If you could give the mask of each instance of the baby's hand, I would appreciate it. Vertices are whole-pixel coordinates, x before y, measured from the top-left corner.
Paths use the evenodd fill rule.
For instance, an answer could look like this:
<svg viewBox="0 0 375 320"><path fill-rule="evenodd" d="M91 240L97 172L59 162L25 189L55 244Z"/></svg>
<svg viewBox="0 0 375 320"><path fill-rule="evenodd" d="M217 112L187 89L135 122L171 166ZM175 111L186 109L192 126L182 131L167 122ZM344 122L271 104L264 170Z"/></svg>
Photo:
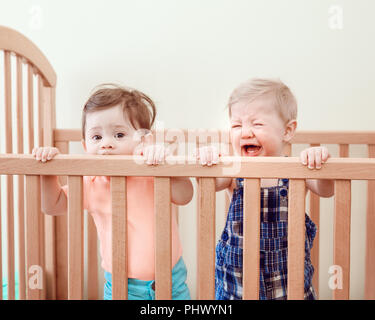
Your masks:
<svg viewBox="0 0 375 320"><path fill-rule="evenodd" d="M59 150L57 148L53 147L34 147L32 151L32 155L36 158L37 161L47 162L45 161L50 160L56 155L59 154Z"/></svg>
<svg viewBox="0 0 375 320"><path fill-rule="evenodd" d="M328 149L326 147L322 147L318 146L320 147L311 147L303 150L300 155L300 159L302 164L304 165L308 165L309 170L310 169L315 169L313 168L319 169L321 168L321 164L326 162L327 160L330 156Z"/></svg>
<svg viewBox="0 0 375 320"><path fill-rule="evenodd" d="M195 152L195 156L201 165L206 166L204 165L210 166L214 164L218 164L220 155L217 148L213 146L204 146L206 147L201 147Z"/></svg>
<svg viewBox="0 0 375 320"><path fill-rule="evenodd" d="M155 144L151 145L148 145L144 147L142 153L145 160L146 164L151 165L157 165L163 163L165 159L170 153L169 149L167 148L162 144Z"/></svg>

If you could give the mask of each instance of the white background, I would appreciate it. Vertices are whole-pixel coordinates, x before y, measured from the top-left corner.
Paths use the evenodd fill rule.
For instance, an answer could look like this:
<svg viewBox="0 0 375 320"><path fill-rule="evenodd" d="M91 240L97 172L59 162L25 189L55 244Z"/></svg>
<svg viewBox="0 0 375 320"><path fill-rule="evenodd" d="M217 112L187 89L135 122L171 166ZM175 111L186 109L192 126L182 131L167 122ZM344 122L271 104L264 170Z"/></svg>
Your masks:
<svg viewBox="0 0 375 320"><path fill-rule="evenodd" d="M373 130L375 117L374 101L375 65L374 25L375 2L370 0L252 0L223 0L187 1L157 0L121 1L117 0L63 1L42 1L0 0L0 24L20 31L37 45L47 57L57 73L57 128L80 128L82 106L95 85L105 82L115 82L139 89L149 95L156 104L158 112L157 119L167 128L228 128L226 105L230 93L240 82L253 77L277 77L289 85L296 96L299 104L298 130ZM365 184L355 182L353 190L352 225L352 262L351 299L363 298L364 274ZM320 291L322 298L329 299L332 293L328 286L328 268L332 263L332 201L323 200L322 205ZM184 255L189 271L189 285L195 298L195 231L194 202L181 210L181 236L184 247ZM351 150L351 156L366 156L366 147L355 146ZM217 238L222 230L223 218L218 216ZM222 206L222 198L220 194L217 205ZM332 154L337 156L337 148L332 148ZM81 152L78 145L71 149Z"/></svg>

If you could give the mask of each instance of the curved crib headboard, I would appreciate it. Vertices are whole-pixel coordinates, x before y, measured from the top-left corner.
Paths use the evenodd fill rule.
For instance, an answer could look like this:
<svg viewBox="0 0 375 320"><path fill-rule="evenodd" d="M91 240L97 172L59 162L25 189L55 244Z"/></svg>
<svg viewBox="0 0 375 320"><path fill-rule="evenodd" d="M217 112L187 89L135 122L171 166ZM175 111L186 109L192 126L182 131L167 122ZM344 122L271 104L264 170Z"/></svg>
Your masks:
<svg viewBox="0 0 375 320"><path fill-rule="evenodd" d="M4 109L3 115L0 119L0 127L5 128L5 135L0 142L0 153L30 153L35 145L53 145L53 131L55 127L55 99L56 73L47 59L37 46L22 34L8 27L0 26L0 55L3 59L3 65L0 69L0 75L4 82L3 89L0 89L0 107ZM18 194L18 203L15 202L13 176L7 175L5 186L6 199L7 243L7 259L8 299L15 299L15 268L19 272L20 299L25 299L25 259L30 261L34 258L27 256L27 242L25 238L24 185L24 176L17 176ZM45 250L46 260L45 268L47 280L55 270L51 270L52 263L53 223L53 217L46 217L40 214L41 224L48 231L44 242L44 233L40 232L40 243L47 243ZM18 225L18 252L15 253L15 225ZM42 292L42 296L46 297L46 290L53 292L54 288L48 287L51 282L46 280L47 288ZM0 276L2 273L2 247L0 238ZM44 253L41 249L40 256L40 261L44 261ZM5 148L1 149L4 140Z"/></svg>

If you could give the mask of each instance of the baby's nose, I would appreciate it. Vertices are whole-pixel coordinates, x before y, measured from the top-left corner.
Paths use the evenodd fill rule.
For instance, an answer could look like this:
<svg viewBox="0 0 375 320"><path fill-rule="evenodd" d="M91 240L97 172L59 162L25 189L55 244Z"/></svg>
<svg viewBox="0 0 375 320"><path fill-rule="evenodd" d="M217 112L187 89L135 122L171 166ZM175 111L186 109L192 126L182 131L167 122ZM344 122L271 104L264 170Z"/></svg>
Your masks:
<svg viewBox="0 0 375 320"><path fill-rule="evenodd" d="M112 149L114 147L112 141L111 142L108 138L107 140L103 141L101 148L104 149Z"/></svg>
<svg viewBox="0 0 375 320"><path fill-rule="evenodd" d="M252 129L249 127L247 126L245 127L246 126L242 127L242 137L252 137L254 135Z"/></svg>

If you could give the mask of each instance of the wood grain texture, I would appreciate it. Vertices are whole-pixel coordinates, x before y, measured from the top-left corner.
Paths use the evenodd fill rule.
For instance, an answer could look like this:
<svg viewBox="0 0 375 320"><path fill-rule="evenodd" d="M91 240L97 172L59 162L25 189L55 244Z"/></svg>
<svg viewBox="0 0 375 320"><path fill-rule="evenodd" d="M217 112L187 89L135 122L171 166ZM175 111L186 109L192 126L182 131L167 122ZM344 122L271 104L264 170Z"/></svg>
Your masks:
<svg viewBox="0 0 375 320"><path fill-rule="evenodd" d="M243 299L259 300L260 250L260 179L244 179L244 200L243 211L244 215L243 230Z"/></svg>
<svg viewBox="0 0 375 320"><path fill-rule="evenodd" d="M342 268L342 289L336 288L333 292L333 299L338 300L345 300L349 299L350 279L350 235L351 227L350 229L351 219L351 180L341 180L335 182L334 228L334 257L333 264Z"/></svg>
<svg viewBox="0 0 375 320"><path fill-rule="evenodd" d="M172 300L172 224L171 201L170 178L154 178L154 193L155 219L155 279L155 298L158 300Z"/></svg>
<svg viewBox="0 0 375 320"><path fill-rule="evenodd" d="M375 181L368 181L367 190L367 202L366 225L366 255L365 280L365 299L370 300L375 300L375 274L374 270L375 262L375 204ZM371 158L375 158L375 144L373 144L368 146L368 156Z"/></svg>
<svg viewBox="0 0 375 320"><path fill-rule="evenodd" d="M289 183L288 208L288 291L288 300L300 300L304 299L304 268L305 246L305 180L295 180L291 179Z"/></svg>
<svg viewBox="0 0 375 320"><path fill-rule="evenodd" d="M34 274L29 272L35 267L41 267L40 252L40 240L39 233L41 232L39 216L40 214L40 199L34 195L38 193L40 187L39 182L39 176L28 176L26 178L26 248L27 280L27 286L26 299L31 300L38 300L42 298L42 293L38 286L35 284L42 279L33 278ZM42 283L42 287L46 284Z"/></svg>
<svg viewBox="0 0 375 320"><path fill-rule="evenodd" d="M123 300L128 298L128 262L127 257L128 253L127 246L127 208L126 204L127 200L126 195L126 177L112 177L111 180L112 208L112 300Z"/></svg>
<svg viewBox="0 0 375 320"><path fill-rule="evenodd" d="M198 187L198 194L197 227L198 233L197 246L198 244L197 253L197 259L198 263L197 268L198 273L197 276L197 299L213 300L215 297L215 203L215 182L214 178L199 178Z"/></svg>
<svg viewBox="0 0 375 320"><path fill-rule="evenodd" d="M75 177L69 176L68 179L68 300L82 300L83 296L83 221L83 204L82 181L82 177Z"/></svg>

